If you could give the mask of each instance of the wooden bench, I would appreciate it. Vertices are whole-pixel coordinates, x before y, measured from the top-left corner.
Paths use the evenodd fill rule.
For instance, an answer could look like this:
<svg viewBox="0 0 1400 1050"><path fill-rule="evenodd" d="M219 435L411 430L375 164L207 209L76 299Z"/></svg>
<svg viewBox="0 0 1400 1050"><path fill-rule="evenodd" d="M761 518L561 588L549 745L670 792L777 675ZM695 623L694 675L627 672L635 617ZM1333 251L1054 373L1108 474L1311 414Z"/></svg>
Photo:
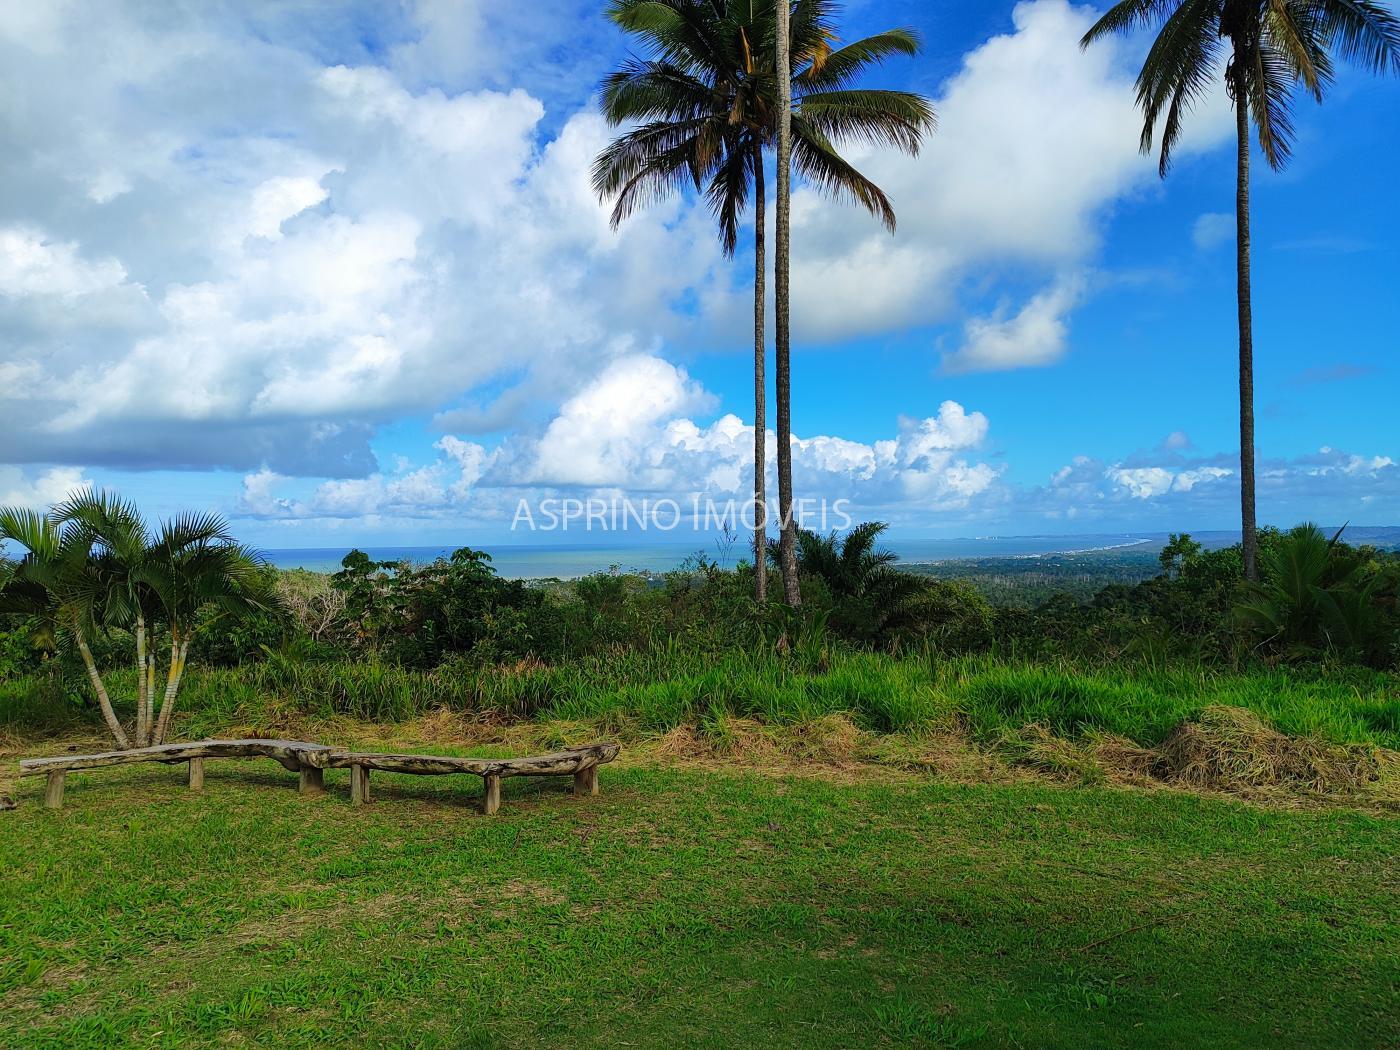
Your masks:
<svg viewBox="0 0 1400 1050"><path fill-rule="evenodd" d="M323 772L333 762L346 754L348 749L301 741L254 739L208 740L86 755L63 756L22 760L19 769L19 777L47 775L45 802L46 808L59 808L62 803L65 776L68 772L144 763L188 763L190 790L202 790L205 759L224 759L269 758L300 776L299 788L304 793L323 792Z"/></svg>
<svg viewBox="0 0 1400 1050"><path fill-rule="evenodd" d="M598 791L598 766L613 761L620 751L617 743L598 743L567 749L553 754L513 759L492 759L400 754L366 753L339 754L330 760L329 768L348 768L350 772L352 804L359 805L369 802L369 775L372 770L418 775L472 774L483 778L484 786L482 809L485 814L493 814L499 810L501 781L505 777L573 775L575 796L597 795Z"/></svg>

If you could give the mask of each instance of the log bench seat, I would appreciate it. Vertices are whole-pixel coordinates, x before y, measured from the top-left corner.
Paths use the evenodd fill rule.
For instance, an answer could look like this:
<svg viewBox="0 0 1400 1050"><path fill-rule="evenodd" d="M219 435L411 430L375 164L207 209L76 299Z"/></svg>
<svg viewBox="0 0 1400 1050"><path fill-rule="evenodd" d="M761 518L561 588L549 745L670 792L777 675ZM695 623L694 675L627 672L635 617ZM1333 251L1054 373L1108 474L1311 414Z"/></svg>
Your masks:
<svg viewBox="0 0 1400 1050"><path fill-rule="evenodd" d="M598 743L567 749L553 754L513 759L496 759L422 755L371 753L338 754L329 761L329 768L346 768L350 769L351 801L358 806L369 801L369 773L374 770L414 775L473 774L484 780L482 811L492 815L499 810L501 779L508 777L573 775L575 796L597 795L598 791L597 766L613 761L620 751L617 743Z"/></svg>
<svg viewBox="0 0 1400 1050"><path fill-rule="evenodd" d="M62 804L65 774L69 772L145 763L189 763L189 785L192 790L202 790L205 759L225 759L268 758L277 762L290 771L299 773L301 792L316 793L323 791L323 772L335 760L346 754L349 749L302 741L259 739L209 740L172 744L87 755L74 755L22 760L19 765L19 777L46 775L45 804L46 808L59 808Z"/></svg>

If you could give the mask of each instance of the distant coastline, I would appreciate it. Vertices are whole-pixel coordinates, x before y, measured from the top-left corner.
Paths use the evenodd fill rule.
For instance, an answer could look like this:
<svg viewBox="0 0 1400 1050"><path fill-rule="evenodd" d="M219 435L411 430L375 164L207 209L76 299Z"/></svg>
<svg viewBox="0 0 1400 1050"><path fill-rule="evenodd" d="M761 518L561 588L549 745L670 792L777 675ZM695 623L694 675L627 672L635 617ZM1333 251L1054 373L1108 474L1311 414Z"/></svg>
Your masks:
<svg viewBox="0 0 1400 1050"><path fill-rule="evenodd" d="M572 579L616 568L623 572L665 573L700 555L728 568L749 556L743 536L728 544L698 535L689 541L629 545L536 545L481 542L439 546L360 546L374 560L425 563L447 556L458 546L472 546L490 553L495 570L503 577L517 579ZM891 539L887 546L899 554L902 563L912 566L987 559L1025 560L1061 556L1141 552L1154 553L1167 542L1168 533L1092 533L1060 536L989 536L946 539ZM329 572L338 571L342 559L355 545L337 547L270 549L263 552L269 563L279 568ZM1370 543L1388 549L1400 549L1400 526L1348 528L1347 537L1354 543ZM1191 534L1209 549L1237 543L1238 534L1225 531L1208 531Z"/></svg>

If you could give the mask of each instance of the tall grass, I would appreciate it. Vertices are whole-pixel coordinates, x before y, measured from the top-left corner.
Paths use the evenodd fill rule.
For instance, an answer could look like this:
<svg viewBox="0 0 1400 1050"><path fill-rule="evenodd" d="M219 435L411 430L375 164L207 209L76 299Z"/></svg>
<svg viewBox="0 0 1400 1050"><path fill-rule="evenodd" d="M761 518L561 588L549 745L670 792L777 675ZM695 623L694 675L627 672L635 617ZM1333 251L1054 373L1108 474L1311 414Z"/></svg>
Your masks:
<svg viewBox="0 0 1400 1050"><path fill-rule="evenodd" d="M490 668L449 664L425 672L369 661L349 663L296 662L280 658L240 668L190 671L181 699L185 733L212 733L229 724L257 722L291 710L312 717L343 716L390 723L442 707L507 720L537 718L591 722L603 730L663 731L685 724L715 724L736 716L778 725L801 723L839 712L871 731L893 733L955 726L986 742L1035 722L1066 738L1096 731L1118 734L1147 746L1158 744L1174 726L1217 704L1253 710L1285 733L1400 749L1400 688L1394 675L1353 670L1344 673L1271 671L1225 674L1190 666L1161 669L1127 667L1089 668L978 657L946 659L931 651L898 656L824 649L799 654L735 649L719 654L665 646L647 650L628 650L554 666L532 663ZM54 699L44 697L34 679L0 683L0 727L52 723ZM113 692L130 697L135 687L131 674L112 674Z"/></svg>

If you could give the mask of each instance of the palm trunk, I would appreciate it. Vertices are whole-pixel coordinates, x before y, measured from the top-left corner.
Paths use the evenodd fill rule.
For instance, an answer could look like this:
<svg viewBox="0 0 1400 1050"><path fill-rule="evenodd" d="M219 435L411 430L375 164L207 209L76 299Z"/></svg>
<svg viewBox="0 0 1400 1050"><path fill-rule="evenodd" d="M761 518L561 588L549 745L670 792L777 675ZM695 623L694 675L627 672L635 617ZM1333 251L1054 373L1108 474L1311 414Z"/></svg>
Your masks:
<svg viewBox="0 0 1400 1050"><path fill-rule="evenodd" d="M96 666L93 656L80 627L75 624L73 628L75 640L98 700L102 715L119 749L128 750L132 746L129 739L115 713L108 693Z"/></svg>
<svg viewBox="0 0 1400 1050"><path fill-rule="evenodd" d="M149 730L146 701L149 671L146 648L146 628L143 615L138 614L135 627L136 662L138 671L137 686L135 734L136 747L145 747L148 742Z"/></svg>
<svg viewBox="0 0 1400 1050"><path fill-rule="evenodd" d="M765 322L766 300L766 191L761 141L755 141L754 149L755 213L754 336L754 535L753 540L755 580L754 585L755 600L760 603L767 601L766 528L766 337Z"/></svg>
<svg viewBox="0 0 1400 1050"><path fill-rule="evenodd" d="M156 745L165 743L175 706L176 699L184 670L190 643L188 639L181 642L172 625L172 642L171 661L167 676L167 682L153 741Z"/></svg>
<svg viewBox="0 0 1400 1050"><path fill-rule="evenodd" d="M145 695L144 699L146 724L149 737L153 735L152 729L155 720L154 699L156 676L156 658L153 652L147 656L148 663L146 675Z"/></svg>
<svg viewBox="0 0 1400 1050"><path fill-rule="evenodd" d="M775 364L777 425L776 429L780 527L780 560L785 600L789 606L798 607L801 603L796 564L796 524L793 518L790 382L789 280L790 260L791 80L789 0L779 0L776 41L776 64L778 95L777 191L775 270Z"/></svg>
<svg viewBox="0 0 1400 1050"><path fill-rule="evenodd" d="M1253 582L1258 579L1257 558L1252 317L1250 219L1250 135L1246 89L1242 75L1237 75L1235 87L1238 156L1237 173L1237 260L1239 336L1239 379L1242 548L1245 578Z"/></svg>

